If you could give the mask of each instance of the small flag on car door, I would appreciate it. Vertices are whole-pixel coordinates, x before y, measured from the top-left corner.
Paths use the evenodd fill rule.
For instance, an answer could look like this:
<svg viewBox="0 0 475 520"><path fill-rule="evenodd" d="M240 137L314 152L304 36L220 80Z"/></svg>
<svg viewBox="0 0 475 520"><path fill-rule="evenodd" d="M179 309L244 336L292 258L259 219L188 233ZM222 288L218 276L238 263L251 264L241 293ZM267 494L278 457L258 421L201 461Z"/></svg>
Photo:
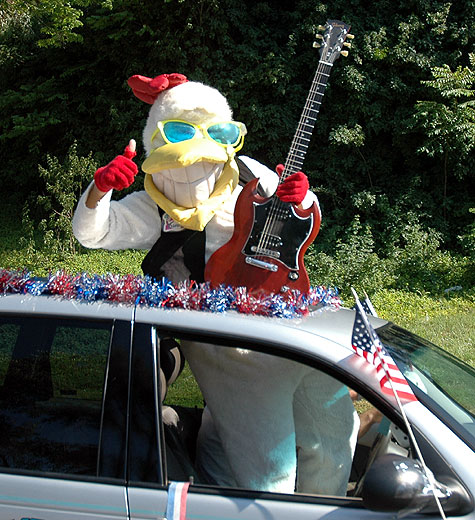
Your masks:
<svg viewBox="0 0 475 520"><path fill-rule="evenodd" d="M190 483L188 482L170 482L168 490L168 499L166 516L166 520L185 520L186 516L186 503L188 490Z"/></svg>

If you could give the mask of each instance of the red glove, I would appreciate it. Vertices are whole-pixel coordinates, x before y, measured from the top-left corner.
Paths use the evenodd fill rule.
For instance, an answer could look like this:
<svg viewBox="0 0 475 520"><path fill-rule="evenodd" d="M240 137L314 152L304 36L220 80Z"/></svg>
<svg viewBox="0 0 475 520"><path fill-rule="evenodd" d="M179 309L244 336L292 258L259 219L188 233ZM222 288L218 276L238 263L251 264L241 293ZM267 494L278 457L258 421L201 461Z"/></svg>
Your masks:
<svg viewBox="0 0 475 520"><path fill-rule="evenodd" d="M107 165L98 169L93 177L97 188L102 192L106 192L112 189L121 190L131 185L134 181L135 176L138 171L138 166L131 160L136 156L135 145L135 141L131 140L125 149L123 155L118 155Z"/></svg>
<svg viewBox="0 0 475 520"><path fill-rule="evenodd" d="M276 194L281 201L299 205L305 197L309 188L309 184L307 176L303 172L299 171L286 178L277 188ZM280 164L276 166L276 171L280 177L284 169L284 165Z"/></svg>

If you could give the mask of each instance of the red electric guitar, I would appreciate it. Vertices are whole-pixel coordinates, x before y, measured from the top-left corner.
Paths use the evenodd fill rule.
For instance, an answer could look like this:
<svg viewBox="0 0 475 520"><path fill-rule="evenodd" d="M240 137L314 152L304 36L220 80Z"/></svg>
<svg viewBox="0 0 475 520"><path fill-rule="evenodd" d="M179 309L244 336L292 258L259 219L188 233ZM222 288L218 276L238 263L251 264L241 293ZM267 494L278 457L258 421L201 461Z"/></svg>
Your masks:
<svg viewBox="0 0 475 520"><path fill-rule="evenodd" d="M318 233L321 220L320 211L316 204L305 210L292 204L283 202L275 195L265 198L257 194L258 178L246 184L237 201L234 216L234 232L229 242L224 245L211 256L205 268L205 280L215 287L221 284L247 287L249 291L284 292L291 290L298 290L304 293L309 291L310 283L303 261L304 254ZM354 37L348 33L350 27L342 22L332 20L319 27L324 33L317 36L322 40L320 45L315 43L315 47L321 47L318 67L280 178L281 183L290 175L302 169L304 159L315 124L333 63L341 55L347 55L347 51L342 49L351 45L344 40Z"/></svg>

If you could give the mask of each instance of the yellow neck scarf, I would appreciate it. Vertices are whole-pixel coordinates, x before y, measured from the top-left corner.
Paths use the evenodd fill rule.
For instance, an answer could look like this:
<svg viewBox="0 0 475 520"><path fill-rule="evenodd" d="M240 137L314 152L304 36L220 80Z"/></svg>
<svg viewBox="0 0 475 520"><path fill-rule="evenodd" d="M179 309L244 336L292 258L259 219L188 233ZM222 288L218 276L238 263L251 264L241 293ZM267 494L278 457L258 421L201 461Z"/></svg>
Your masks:
<svg viewBox="0 0 475 520"><path fill-rule="evenodd" d="M238 182L239 172L237 164L234 159L234 152L230 157L224 148L205 139L196 139L162 146L153 152L143 163L142 168L146 174L144 184L147 193L171 218L184 228L202 231L221 205L229 199ZM221 174L210 197L195 207L191 208L180 206L168 199L155 185L151 175L165 169L171 169L189 166L197 162L225 163Z"/></svg>

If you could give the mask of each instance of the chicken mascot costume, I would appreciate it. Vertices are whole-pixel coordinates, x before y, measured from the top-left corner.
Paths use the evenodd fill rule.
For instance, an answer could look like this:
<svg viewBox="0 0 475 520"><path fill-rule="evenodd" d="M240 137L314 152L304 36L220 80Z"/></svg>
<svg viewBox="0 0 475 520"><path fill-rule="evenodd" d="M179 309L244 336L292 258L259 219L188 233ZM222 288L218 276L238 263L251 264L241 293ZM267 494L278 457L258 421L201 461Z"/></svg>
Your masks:
<svg viewBox="0 0 475 520"><path fill-rule="evenodd" d="M123 153L95 173L94 180L80 199L73 220L74 235L85 247L115 250L130 248L149 250L142 265L145 274L158 279L164 276L176 283L188 279L202 282L205 263L211 254L231 238L234 224L233 213L237 197L242 189L239 180L244 174L259 178L259 185L265 197L275 193L283 201L310 207L317 199L309 190L307 177L301 172L294 173L278 186L278 175L253 159L235 154L241 149L246 131L245 125L233 120L231 110L224 96L215 89L200 83L189 81L182 74L163 74L154 78L136 75L127 80L135 96L151 106L143 135L143 142L147 157L141 167L145 174L145 190L136 191L117 201L111 201L111 192L131 186L138 169L134 161L135 141L131 140ZM183 341L181 347L202 391L206 404L198 439L196 465L205 482L264 491L318 493L345 496L358 429L358 419L347 388L326 375L295 362L247 350Z"/></svg>

